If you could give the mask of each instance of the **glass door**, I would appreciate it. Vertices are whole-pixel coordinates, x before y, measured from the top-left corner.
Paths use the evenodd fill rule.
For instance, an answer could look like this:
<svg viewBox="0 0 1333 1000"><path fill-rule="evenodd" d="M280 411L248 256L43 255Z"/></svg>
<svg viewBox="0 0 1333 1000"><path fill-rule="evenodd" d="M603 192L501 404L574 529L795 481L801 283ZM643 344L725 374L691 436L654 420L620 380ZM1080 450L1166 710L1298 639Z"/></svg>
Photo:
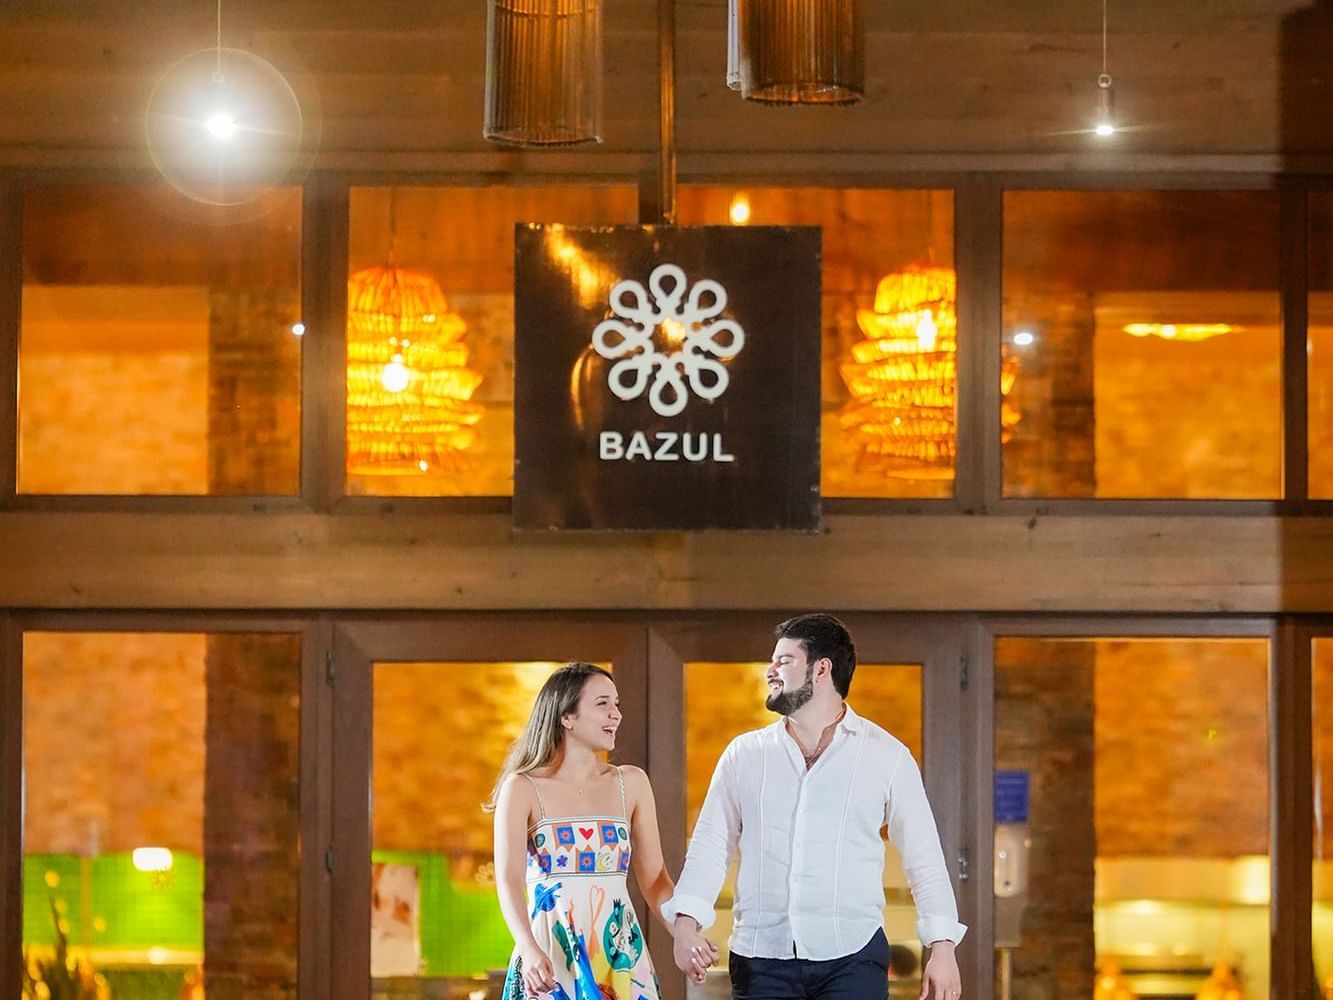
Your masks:
<svg viewBox="0 0 1333 1000"><path fill-rule="evenodd" d="M774 628L785 615L771 614L668 624L655 628L651 646L649 747L669 869L678 873L687 842L720 754L733 737L769 724L778 717L765 707L765 674L775 640ZM905 743L922 768L951 872L957 880L961 847L963 729L960 725L962 686L965 681L964 628L938 623L928 626L887 616L842 616L856 642L857 664L846 700L859 715L881 726ZM890 997L919 996L923 951L916 937L914 907L897 853L886 844L884 872L885 928L891 944ZM730 997L726 945L731 929L735 865L717 902L717 923L708 935L723 948L723 960L702 986L689 985L684 994L692 1000ZM661 954L669 961L669 942L663 942Z"/></svg>
<svg viewBox="0 0 1333 1000"><path fill-rule="evenodd" d="M488 618L353 624L336 628L333 642L334 728L334 847L330 861L333 885L334 997L361 1000L481 1000L499 997L513 943L498 906L492 852L492 817L483 809L510 744L520 735L540 686L553 669L570 660L592 661L614 673L624 715L612 761L645 765L644 740L645 629L641 626Z"/></svg>

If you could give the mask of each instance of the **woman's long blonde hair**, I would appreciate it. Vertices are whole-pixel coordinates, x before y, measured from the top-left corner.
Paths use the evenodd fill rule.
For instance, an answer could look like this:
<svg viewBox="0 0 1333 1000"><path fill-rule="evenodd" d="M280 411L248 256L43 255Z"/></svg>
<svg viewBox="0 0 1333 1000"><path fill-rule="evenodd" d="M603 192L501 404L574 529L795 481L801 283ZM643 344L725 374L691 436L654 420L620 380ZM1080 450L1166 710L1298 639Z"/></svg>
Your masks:
<svg viewBox="0 0 1333 1000"><path fill-rule="evenodd" d="M551 763L563 746L565 731L561 721L565 716L575 714L584 688L589 678L599 675L613 681L611 673L600 666L585 662L571 662L553 671L540 689L523 732L510 748L488 800L483 806L484 811L493 812L502 785L511 774L524 773Z"/></svg>

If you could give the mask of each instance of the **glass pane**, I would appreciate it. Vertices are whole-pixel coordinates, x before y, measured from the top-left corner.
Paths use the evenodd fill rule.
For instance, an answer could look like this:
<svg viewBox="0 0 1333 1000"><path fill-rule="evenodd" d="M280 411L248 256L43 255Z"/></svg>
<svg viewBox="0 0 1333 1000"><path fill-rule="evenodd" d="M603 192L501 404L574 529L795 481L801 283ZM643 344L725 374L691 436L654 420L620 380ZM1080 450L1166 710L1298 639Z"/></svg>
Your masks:
<svg viewBox="0 0 1333 1000"><path fill-rule="evenodd" d="M373 998L498 996L513 945L495 894L492 816L482 810L511 743L520 735L541 685L559 662L429 663L376 663L374 670L372 786L372 858L371 969Z"/></svg>
<svg viewBox="0 0 1333 1000"><path fill-rule="evenodd" d="M1313 950L1316 980L1322 987L1324 996L1333 995L1333 638L1320 638L1313 641L1312 681L1314 806L1313 881Z"/></svg>
<svg viewBox="0 0 1333 1000"><path fill-rule="evenodd" d="M297 988L299 826L298 779L300 637L287 635L28 633L24 638L24 796L23 941L27 974L44 982L50 996L68 996L51 976L55 950L63 941L82 978L103 983L115 1000L170 1000L208 996L295 1000ZM35 996L49 995L33 982Z"/></svg>
<svg viewBox="0 0 1333 1000"><path fill-rule="evenodd" d="M1004 343L1016 366L1006 369L1008 421L1013 421L1003 449L1004 494L1022 497L1202 498L1274 498L1281 495L1282 409L1277 197L1276 192L1040 192L1006 192L1004 199Z"/></svg>
<svg viewBox="0 0 1333 1000"><path fill-rule="evenodd" d="M814 225L823 227L821 492L824 496L886 498L946 498L953 495L956 440L956 278L953 266L953 193L949 191L794 188L752 188L685 186L679 193L679 219L684 225Z"/></svg>
<svg viewBox="0 0 1333 1000"><path fill-rule="evenodd" d="M770 725L777 717L764 706L767 693L764 678L768 663L699 662L685 664L686 833L693 829L717 763L728 743L738 734ZM896 665L858 663L847 702L856 712L880 725L902 741L922 766L922 673L920 664ZM891 944L891 998L918 996L921 946L915 931L916 914L898 854L887 843L887 831L880 831L886 842L884 878L886 934ZM736 867L733 863L716 905L717 922L706 934L722 951L722 959L702 988L688 984L691 997L728 996L727 943L731 933Z"/></svg>
<svg viewBox="0 0 1333 1000"><path fill-rule="evenodd" d="M1026 774L1030 791L1026 824L1017 811L996 827L997 877L999 850L1007 850L1012 882L997 881L994 915L999 967L997 981L1012 977L1012 996L1115 997L1269 996L1268 642L1261 639L998 639L995 645L995 768ZM1221 988L1233 979L1242 995Z"/></svg>
<svg viewBox="0 0 1333 1000"><path fill-rule="evenodd" d="M527 222L558 222L573 225L625 224L637 221L636 186L576 186L433 188L353 188L350 196L347 493L382 496L510 496L513 488L513 337L514 225Z"/></svg>
<svg viewBox="0 0 1333 1000"><path fill-rule="evenodd" d="M24 192L22 321L20 333L18 490L29 494L293 494L299 491L300 425L300 264L301 196L299 189L275 189L238 219L231 210L189 204L167 186L34 185Z"/></svg>
<svg viewBox="0 0 1333 1000"><path fill-rule="evenodd" d="M1309 360L1308 381L1309 495L1316 498L1333 498L1333 192L1313 192L1309 197L1309 281L1307 350Z"/></svg>

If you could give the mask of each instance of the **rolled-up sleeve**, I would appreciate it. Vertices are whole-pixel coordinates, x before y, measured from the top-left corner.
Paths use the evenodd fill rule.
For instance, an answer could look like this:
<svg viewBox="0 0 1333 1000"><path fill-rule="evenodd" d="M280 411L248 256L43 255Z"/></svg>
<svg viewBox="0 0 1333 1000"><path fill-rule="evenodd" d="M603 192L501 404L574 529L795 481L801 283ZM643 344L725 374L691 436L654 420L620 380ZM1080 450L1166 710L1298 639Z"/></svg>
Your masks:
<svg viewBox="0 0 1333 1000"><path fill-rule="evenodd" d="M923 944L946 940L959 943L968 929L958 919L957 905L932 810L926 795L919 768L909 753L903 753L890 781L885 813L885 819L890 839L900 854L917 913L917 933Z"/></svg>
<svg viewBox="0 0 1333 1000"><path fill-rule="evenodd" d="M703 929L710 927L716 918L714 906L725 879L730 861L737 851L741 826L739 801L735 783L735 742L724 751L715 769L688 846L686 860L676 885L676 893L661 906L662 914L669 924L682 914L693 917Z"/></svg>

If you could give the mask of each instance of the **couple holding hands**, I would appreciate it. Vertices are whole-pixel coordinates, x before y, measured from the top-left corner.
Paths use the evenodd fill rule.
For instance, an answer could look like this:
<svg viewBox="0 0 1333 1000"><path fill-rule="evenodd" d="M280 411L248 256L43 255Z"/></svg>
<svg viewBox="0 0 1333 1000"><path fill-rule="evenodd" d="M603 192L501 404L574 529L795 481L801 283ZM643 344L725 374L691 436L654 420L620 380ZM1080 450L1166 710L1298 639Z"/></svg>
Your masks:
<svg viewBox="0 0 1333 1000"><path fill-rule="evenodd" d="M661 992L626 883L631 869L647 904L673 935L675 965L697 983L720 955L705 936L732 857L739 856L729 967L733 1000L886 1000L890 949L883 930L883 827L901 856L917 912L917 933L930 952L922 976L921 1000L959 1000L962 988L954 950L964 933L919 768L904 744L846 704L857 660L846 626L828 614L806 614L780 623L767 673L766 707L780 716L772 725L735 737L718 762L693 832L679 881L673 883L664 863L651 784L640 768L605 764L597 754L613 750L621 716L613 677L595 665L574 662L553 672L538 695L526 727L504 764L494 792L496 882L503 915L516 943L505 983L504 1000L660 1000Z"/></svg>

